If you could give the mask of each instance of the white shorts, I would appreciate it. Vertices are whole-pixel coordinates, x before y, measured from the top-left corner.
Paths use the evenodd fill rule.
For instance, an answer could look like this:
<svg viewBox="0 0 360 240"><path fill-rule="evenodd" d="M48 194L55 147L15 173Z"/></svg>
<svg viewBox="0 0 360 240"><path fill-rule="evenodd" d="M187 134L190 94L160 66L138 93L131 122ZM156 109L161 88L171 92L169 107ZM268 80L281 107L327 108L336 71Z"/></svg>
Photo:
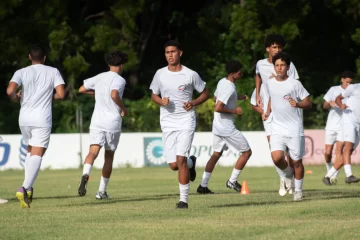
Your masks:
<svg viewBox="0 0 360 240"><path fill-rule="evenodd" d="M105 148L105 150L116 151L117 147L118 146L121 133L122 132L114 132L116 133L103 131L100 130L90 129L89 135L90 137L89 142L90 140L90 145L100 145L100 146Z"/></svg>
<svg viewBox="0 0 360 240"><path fill-rule="evenodd" d="M325 137L325 144L328 145L334 145L336 141L343 142L343 130L341 129L336 131L332 130L326 130Z"/></svg>
<svg viewBox="0 0 360 240"><path fill-rule="evenodd" d="M37 147L48 148L49 142L50 141L51 127L42 127L24 126L20 126L20 128L25 144L31 146Z"/></svg>
<svg viewBox="0 0 360 240"><path fill-rule="evenodd" d="M266 134L266 136L270 136L272 131L271 132L272 128L271 121L270 122L268 118L268 121L263 121L264 129L264 130Z"/></svg>
<svg viewBox="0 0 360 240"><path fill-rule="evenodd" d="M357 145L358 146L360 139L360 124L352 122L353 121L344 121L343 129L344 141L345 142L349 142L354 143L353 149L356 149Z"/></svg>
<svg viewBox="0 0 360 240"><path fill-rule="evenodd" d="M236 130L233 135L229 136L218 136L220 135L213 134L213 150L216 152L223 152L221 151L226 150L229 148L233 153L237 153L239 152L241 153L249 150L251 148L250 147L247 140L242 134L240 131Z"/></svg>
<svg viewBox="0 0 360 240"><path fill-rule="evenodd" d="M188 157L191 147L194 135L194 131L192 130L180 130L182 131L163 132L162 138L164 147L164 154L165 158L167 161L167 163L171 163L176 162L176 156L181 156Z"/></svg>
<svg viewBox="0 0 360 240"><path fill-rule="evenodd" d="M284 152L288 147L288 153L292 160L298 160L302 159L305 155L305 140L304 136L296 137L287 137L279 135L271 135L270 142L271 152L277 151L279 150Z"/></svg>

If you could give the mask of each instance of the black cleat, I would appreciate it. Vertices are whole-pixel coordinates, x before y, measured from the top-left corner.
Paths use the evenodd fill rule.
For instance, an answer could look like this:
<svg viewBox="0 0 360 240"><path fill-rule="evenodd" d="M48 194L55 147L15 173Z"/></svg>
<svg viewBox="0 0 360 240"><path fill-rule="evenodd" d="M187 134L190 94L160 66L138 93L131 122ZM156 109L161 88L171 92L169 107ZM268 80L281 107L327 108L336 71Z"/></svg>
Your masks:
<svg viewBox="0 0 360 240"><path fill-rule="evenodd" d="M196 169L195 171L196 163L196 159L197 159L196 157L192 155L193 156L188 157L192 160L193 163L193 167L188 169L190 170L189 171L190 175L189 173L190 177L189 175L190 181L192 181L193 182L196 178Z"/></svg>
<svg viewBox="0 0 360 240"><path fill-rule="evenodd" d="M350 184L351 183L356 183L360 181L360 179L352 175L348 177L346 177L345 182L346 183Z"/></svg>
<svg viewBox="0 0 360 240"><path fill-rule="evenodd" d="M331 186L332 184L329 177L325 177L323 178L323 182L326 186L327 185Z"/></svg>
<svg viewBox="0 0 360 240"><path fill-rule="evenodd" d="M241 184L240 185L237 181L233 183L228 180L226 183L226 187L232 189L233 189L238 192L240 192L242 187Z"/></svg>
<svg viewBox="0 0 360 240"><path fill-rule="evenodd" d="M81 181L79 185L78 192L79 196L83 197L84 196L86 195L86 188L89 177L87 174L84 174L81 179Z"/></svg>
<svg viewBox="0 0 360 240"><path fill-rule="evenodd" d="M197 193L202 194L214 194L214 192L213 192L207 187L202 187L200 184L197 189Z"/></svg>
<svg viewBox="0 0 360 240"><path fill-rule="evenodd" d="M188 209L188 203L187 203L180 201L178 201L180 202L176 204L176 208L181 209L181 208Z"/></svg>

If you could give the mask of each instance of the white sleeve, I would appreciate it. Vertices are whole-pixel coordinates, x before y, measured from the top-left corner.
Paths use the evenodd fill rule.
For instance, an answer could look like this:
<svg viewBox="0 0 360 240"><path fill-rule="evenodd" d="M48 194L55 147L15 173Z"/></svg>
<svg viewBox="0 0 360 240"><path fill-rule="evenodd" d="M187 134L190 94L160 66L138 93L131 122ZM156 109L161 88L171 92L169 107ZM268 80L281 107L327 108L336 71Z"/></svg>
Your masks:
<svg viewBox="0 0 360 240"><path fill-rule="evenodd" d="M223 88L219 89L216 90L217 94L217 101L220 101L226 105L233 92L233 89L228 87Z"/></svg>
<svg viewBox="0 0 360 240"><path fill-rule="evenodd" d="M293 63L291 61L290 66L290 67L288 71L288 76L296 80L300 79L299 78L298 72L297 71Z"/></svg>
<svg viewBox="0 0 360 240"><path fill-rule="evenodd" d="M355 85L352 84L350 85L346 88L342 94L343 97L346 98L347 98L353 95L355 89Z"/></svg>
<svg viewBox="0 0 360 240"><path fill-rule="evenodd" d="M202 80L198 74L199 73L194 72L192 76L192 84L195 90L200 93L204 91L206 83Z"/></svg>
<svg viewBox="0 0 360 240"><path fill-rule="evenodd" d="M324 96L323 99L327 102L329 102L333 100L333 88L332 86Z"/></svg>
<svg viewBox="0 0 360 240"><path fill-rule="evenodd" d="M90 78L89 78L85 80L84 80L83 84L86 89L89 90L95 90L95 86L97 81L97 76L94 77Z"/></svg>
<svg viewBox="0 0 360 240"><path fill-rule="evenodd" d="M257 106L256 99L256 90L255 88L251 96L250 100L250 104L254 106Z"/></svg>
<svg viewBox="0 0 360 240"><path fill-rule="evenodd" d="M255 72L256 74L260 74L259 66L259 62L257 62Z"/></svg>
<svg viewBox="0 0 360 240"><path fill-rule="evenodd" d="M307 91L303 86L301 82L297 80L296 81L296 87L295 85L296 96L298 99L303 100L310 95Z"/></svg>
<svg viewBox="0 0 360 240"><path fill-rule="evenodd" d="M58 85L62 85L65 84L63 79L59 71L56 69L54 83L54 87L55 89Z"/></svg>
<svg viewBox="0 0 360 240"><path fill-rule="evenodd" d="M122 97L125 87L126 83L126 81L123 81L123 79L117 77L115 78L114 78L110 86L110 90L117 90L120 96Z"/></svg>
<svg viewBox="0 0 360 240"><path fill-rule="evenodd" d="M160 88L160 76L159 71L157 71L153 79L149 88L149 89L153 90L152 91L155 95L159 95L161 93Z"/></svg>
<svg viewBox="0 0 360 240"><path fill-rule="evenodd" d="M10 82L14 82L18 84L18 86L21 86L22 82L21 75L21 70L17 70L14 74Z"/></svg>

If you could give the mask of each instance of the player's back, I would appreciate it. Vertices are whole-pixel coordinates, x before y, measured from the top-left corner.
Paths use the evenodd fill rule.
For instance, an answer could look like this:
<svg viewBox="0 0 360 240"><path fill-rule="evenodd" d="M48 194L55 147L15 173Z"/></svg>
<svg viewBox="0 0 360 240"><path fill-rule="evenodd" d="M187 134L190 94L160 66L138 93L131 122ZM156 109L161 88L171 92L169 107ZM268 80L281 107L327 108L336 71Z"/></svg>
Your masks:
<svg viewBox="0 0 360 240"><path fill-rule="evenodd" d="M20 126L51 127L52 121L52 107L53 91L56 86L64 83L60 74L56 68L51 67L40 64L35 64L18 70L14 75L12 81L17 82L19 86L22 85L21 94L21 107L19 121Z"/></svg>

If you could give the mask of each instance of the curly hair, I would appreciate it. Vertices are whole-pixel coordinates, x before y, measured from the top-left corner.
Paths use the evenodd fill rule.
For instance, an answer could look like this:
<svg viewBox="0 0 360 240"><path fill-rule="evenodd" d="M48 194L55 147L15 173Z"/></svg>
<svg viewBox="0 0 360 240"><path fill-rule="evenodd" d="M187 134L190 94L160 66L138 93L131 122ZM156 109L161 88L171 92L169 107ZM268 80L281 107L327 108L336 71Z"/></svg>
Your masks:
<svg viewBox="0 0 360 240"><path fill-rule="evenodd" d="M280 59L280 60L285 62L288 65L286 66L290 66L291 60L291 59L290 55L285 52L280 52L276 54L272 59L274 66L275 64L275 62Z"/></svg>
<svg viewBox="0 0 360 240"><path fill-rule="evenodd" d="M227 74L235 73L242 69L242 65L239 61L235 60L231 60L227 62L225 70L226 70Z"/></svg>
<svg viewBox="0 0 360 240"><path fill-rule="evenodd" d="M128 62L128 55L122 52L117 50L109 53L105 56L105 61L108 65L113 66L118 66L120 65Z"/></svg>
<svg viewBox="0 0 360 240"><path fill-rule="evenodd" d="M282 35L276 34L270 34L266 37L265 42L265 48L269 47L274 44L276 44L282 47L285 47L286 43L284 37Z"/></svg>
<svg viewBox="0 0 360 240"><path fill-rule="evenodd" d="M347 78L354 79L355 77L355 73L354 73L351 71L344 71L343 73L342 71L341 78Z"/></svg>

